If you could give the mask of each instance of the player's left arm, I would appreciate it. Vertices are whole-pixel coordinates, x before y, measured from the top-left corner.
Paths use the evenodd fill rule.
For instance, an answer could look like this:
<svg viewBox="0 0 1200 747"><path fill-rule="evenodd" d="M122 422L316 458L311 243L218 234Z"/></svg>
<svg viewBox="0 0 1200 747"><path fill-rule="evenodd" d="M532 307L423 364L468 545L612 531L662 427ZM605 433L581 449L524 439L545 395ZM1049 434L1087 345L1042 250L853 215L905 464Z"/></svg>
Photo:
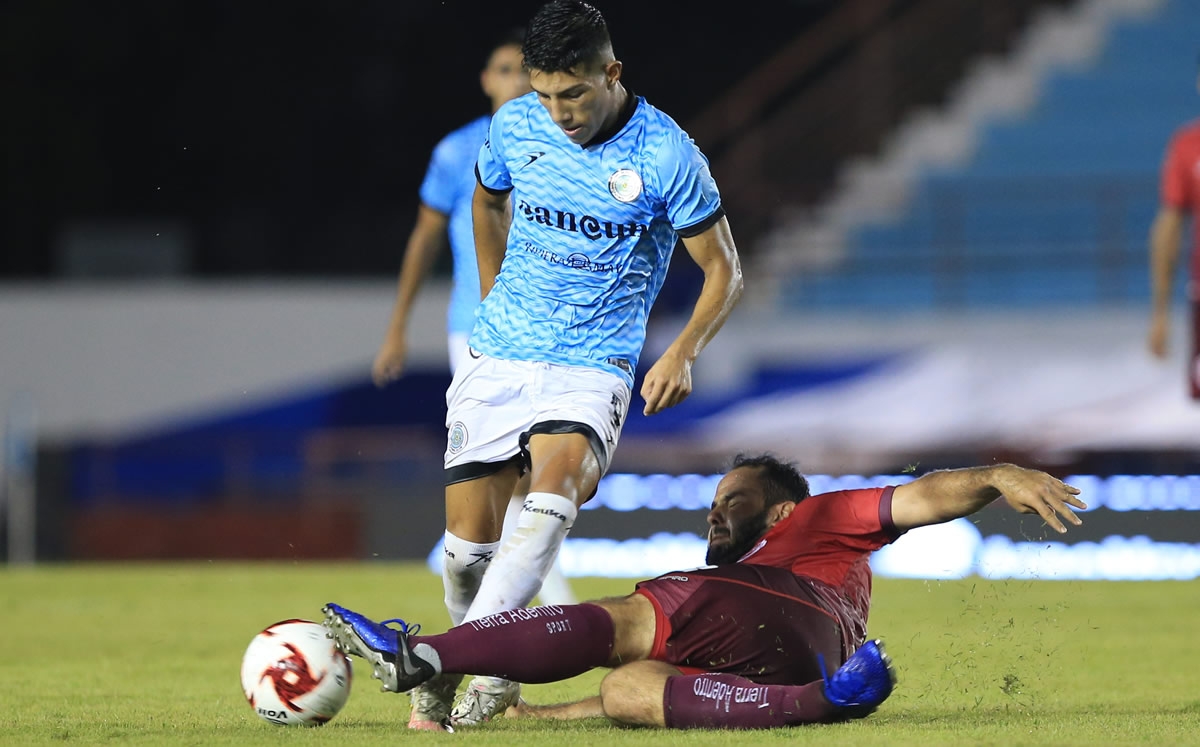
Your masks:
<svg viewBox="0 0 1200 747"><path fill-rule="evenodd" d="M640 394L645 401L644 415L652 415L682 402L692 391L691 368L699 354L725 322L744 290L740 261L727 219L723 216L700 234L682 238L685 249L705 274L703 286L688 323L645 376Z"/></svg>
<svg viewBox="0 0 1200 747"><path fill-rule="evenodd" d="M514 706L509 707L505 713L505 719L550 720L576 720L596 718L605 718L605 713L599 696L593 696L579 701L550 705L537 705L528 703L522 699Z"/></svg>
<svg viewBox="0 0 1200 747"><path fill-rule="evenodd" d="M892 520L899 531L945 522L970 515L1002 496L1017 512L1039 514L1049 526L1061 533L1067 530L1061 519L1077 526L1082 523L1071 508L1086 509L1087 505L1078 498L1079 490L1046 473L1009 464L930 472L910 483L895 487L892 495L891 510Z"/></svg>

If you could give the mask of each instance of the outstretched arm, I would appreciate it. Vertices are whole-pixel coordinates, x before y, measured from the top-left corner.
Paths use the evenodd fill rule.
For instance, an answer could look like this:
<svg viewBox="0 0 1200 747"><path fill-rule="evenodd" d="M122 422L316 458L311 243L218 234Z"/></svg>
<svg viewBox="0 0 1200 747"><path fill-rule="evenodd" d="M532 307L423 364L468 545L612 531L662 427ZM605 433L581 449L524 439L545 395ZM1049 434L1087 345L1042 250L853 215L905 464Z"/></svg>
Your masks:
<svg viewBox="0 0 1200 747"><path fill-rule="evenodd" d="M722 326L740 297L743 289L741 266L727 219L723 217L701 234L683 239L684 246L704 274L704 283L692 314L684 329L647 373L640 392L645 402L644 415L652 415L682 402L692 391L691 368L697 356Z"/></svg>
<svg viewBox="0 0 1200 747"><path fill-rule="evenodd" d="M604 718L605 714L602 705L600 696L593 696L580 701L551 705L534 705L521 700L517 705L509 707L505 713L505 717L511 719L566 720L575 720L591 718Z"/></svg>
<svg viewBox="0 0 1200 747"><path fill-rule="evenodd" d="M908 484L895 487L892 498L892 516L895 526L902 531L922 526L950 521L974 513L1001 496L1018 512L1039 514L1052 528L1061 533L1067 530L1059 517L1075 525L1082 523L1071 508L1086 509L1086 505L1078 498L1079 490L1046 473L1009 464L932 472Z"/></svg>

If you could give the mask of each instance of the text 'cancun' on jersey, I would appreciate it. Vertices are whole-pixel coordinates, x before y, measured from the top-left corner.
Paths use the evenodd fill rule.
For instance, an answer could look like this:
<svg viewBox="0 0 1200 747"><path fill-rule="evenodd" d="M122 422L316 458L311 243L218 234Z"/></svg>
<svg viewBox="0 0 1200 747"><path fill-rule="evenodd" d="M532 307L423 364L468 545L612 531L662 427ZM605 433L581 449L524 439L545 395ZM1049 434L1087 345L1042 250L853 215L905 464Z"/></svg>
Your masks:
<svg viewBox="0 0 1200 747"><path fill-rule="evenodd" d="M492 357L601 368L624 378L630 386L644 342L649 311L663 284L677 236L699 235L722 216L720 197L703 154L672 119L632 94L614 135L583 147L571 142L532 93L506 103L493 117L488 139L478 153L477 178L491 192L511 191L512 221L504 259L494 287L480 307L469 344Z"/></svg>

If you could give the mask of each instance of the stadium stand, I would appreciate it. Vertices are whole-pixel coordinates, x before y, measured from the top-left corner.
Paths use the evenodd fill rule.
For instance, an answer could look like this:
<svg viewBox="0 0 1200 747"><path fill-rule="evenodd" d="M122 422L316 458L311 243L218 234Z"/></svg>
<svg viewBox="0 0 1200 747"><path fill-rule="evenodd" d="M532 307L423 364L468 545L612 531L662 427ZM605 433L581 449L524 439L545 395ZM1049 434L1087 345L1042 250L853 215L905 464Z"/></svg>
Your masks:
<svg viewBox="0 0 1200 747"><path fill-rule="evenodd" d="M1195 39L1191 33L1200 19L1200 5L1182 0L1138 4L1137 12L1116 18L1103 32L1092 59L1083 64L1048 66L1027 112L978 120L962 164L927 164L916 172L898 215L847 226L838 260L828 272L802 268L781 285L781 302L789 309L885 308L899 305L907 309L982 308L1141 304L1148 299L1146 236L1157 202L1157 173L1168 135L1195 114ZM1089 21L1087 12L1077 11L1078 24Z"/></svg>

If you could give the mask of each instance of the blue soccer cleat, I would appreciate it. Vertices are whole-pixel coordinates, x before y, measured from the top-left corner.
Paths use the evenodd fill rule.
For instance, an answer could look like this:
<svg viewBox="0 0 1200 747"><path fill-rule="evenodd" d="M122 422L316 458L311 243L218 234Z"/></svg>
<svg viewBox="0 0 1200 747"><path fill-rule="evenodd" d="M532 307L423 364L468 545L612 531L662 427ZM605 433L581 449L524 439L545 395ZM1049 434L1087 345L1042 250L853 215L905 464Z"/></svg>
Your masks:
<svg viewBox="0 0 1200 747"><path fill-rule="evenodd" d="M837 707L847 709L846 716L850 718L860 718L872 712L891 695L896 682L896 675L890 658L885 652L881 640L870 640L854 652L838 670L831 676L826 672L823 658L821 664L827 699Z"/></svg>
<svg viewBox="0 0 1200 747"><path fill-rule="evenodd" d="M338 649L347 654L359 656L373 663L373 676L383 682L383 691L398 692L408 691L439 674L435 664L414 654L408 638L420 630L418 625L411 626L399 619L388 620L378 623L334 603L328 603L323 609L326 618L323 623ZM397 623L400 629L388 627L388 623ZM428 646L418 646L432 652Z"/></svg>

